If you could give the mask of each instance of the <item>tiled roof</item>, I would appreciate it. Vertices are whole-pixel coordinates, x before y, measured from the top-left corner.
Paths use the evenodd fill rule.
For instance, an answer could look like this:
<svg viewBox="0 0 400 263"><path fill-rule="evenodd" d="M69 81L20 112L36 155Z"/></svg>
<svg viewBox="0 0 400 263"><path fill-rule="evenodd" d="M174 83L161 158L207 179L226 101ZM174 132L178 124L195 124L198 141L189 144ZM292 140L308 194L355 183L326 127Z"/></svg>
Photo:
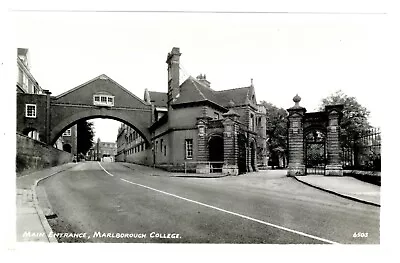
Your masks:
<svg viewBox="0 0 400 263"><path fill-rule="evenodd" d="M200 101L209 101L224 107L230 106L230 101L233 101L235 105L242 105L246 103L246 99L248 95L249 91L251 87L238 88L220 91L216 91L206 86L196 79L190 76L186 81L181 84L180 88L181 88L179 97L177 99L173 104L180 104L193 102Z"/></svg>
<svg viewBox="0 0 400 263"><path fill-rule="evenodd" d="M192 77L190 77L182 83L180 87L180 91L179 96L173 103L174 104L180 104L193 102L206 101L208 100L213 102L216 103L213 92L210 88L208 88Z"/></svg>
<svg viewBox="0 0 400 263"><path fill-rule="evenodd" d="M151 103L155 103L153 104L157 107L167 107L167 93L151 91L149 91L149 92Z"/></svg>
<svg viewBox="0 0 400 263"><path fill-rule="evenodd" d="M219 100L218 99L219 104L223 105L224 106L228 106L231 100L232 101L233 101L236 106L246 104L246 99L250 91L250 87L243 87L241 88L229 89L227 90L217 91L216 94Z"/></svg>
<svg viewBox="0 0 400 263"><path fill-rule="evenodd" d="M231 102L233 102L235 106L243 105L247 103L249 98L248 97L250 92L251 86L247 87L237 88L219 91L216 91L207 86L200 81L195 78L191 76L183 82L180 86L180 90L179 95L176 99L172 104L174 105L183 104L194 102L208 101L223 107L227 108L231 106ZM160 107L167 107L167 93L149 91L150 98L152 102L155 106Z"/></svg>

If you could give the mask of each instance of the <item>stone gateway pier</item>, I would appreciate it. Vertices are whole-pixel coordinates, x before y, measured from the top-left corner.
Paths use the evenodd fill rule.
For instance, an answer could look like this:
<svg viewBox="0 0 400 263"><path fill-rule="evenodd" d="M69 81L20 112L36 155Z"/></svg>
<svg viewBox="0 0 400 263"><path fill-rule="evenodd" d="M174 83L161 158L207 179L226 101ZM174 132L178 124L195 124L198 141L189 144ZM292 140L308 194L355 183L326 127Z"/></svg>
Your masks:
<svg viewBox="0 0 400 263"><path fill-rule="evenodd" d="M340 155L340 122L342 114L343 105L332 105L326 106L324 111L320 112L314 112L306 113L306 108L300 106L301 97L297 95L293 99L296 105L286 110L289 112L288 121L288 149L289 153L288 176L298 176L310 174L318 174L330 176L342 176L343 172Z"/></svg>

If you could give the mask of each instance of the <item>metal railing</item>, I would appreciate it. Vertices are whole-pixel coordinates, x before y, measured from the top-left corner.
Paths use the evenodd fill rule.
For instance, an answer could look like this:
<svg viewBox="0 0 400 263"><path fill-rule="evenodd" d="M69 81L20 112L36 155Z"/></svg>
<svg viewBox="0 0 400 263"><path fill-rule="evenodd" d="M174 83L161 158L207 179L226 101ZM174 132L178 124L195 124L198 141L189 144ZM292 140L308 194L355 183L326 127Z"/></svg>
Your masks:
<svg viewBox="0 0 400 263"><path fill-rule="evenodd" d="M198 163L199 164L206 164L210 171L210 173L222 173L222 169L224 162L222 161L185 161L184 164L184 170L185 174L190 170L196 169ZM193 164L193 166L190 166L190 164Z"/></svg>
<svg viewBox="0 0 400 263"><path fill-rule="evenodd" d="M355 169L360 170L381 171L381 133L380 129L373 128L365 131L359 134L353 138L346 138L344 145L342 148L342 157L343 167L346 169Z"/></svg>

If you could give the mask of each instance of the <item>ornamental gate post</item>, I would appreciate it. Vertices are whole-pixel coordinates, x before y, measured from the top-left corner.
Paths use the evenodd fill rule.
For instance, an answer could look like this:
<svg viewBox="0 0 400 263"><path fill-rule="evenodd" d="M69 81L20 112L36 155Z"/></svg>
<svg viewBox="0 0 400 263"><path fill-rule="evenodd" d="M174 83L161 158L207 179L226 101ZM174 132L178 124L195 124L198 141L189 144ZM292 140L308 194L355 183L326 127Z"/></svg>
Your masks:
<svg viewBox="0 0 400 263"><path fill-rule="evenodd" d="M289 157L288 164L288 171L287 176L298 176L305 175L304 154L304 138L303 133L304 123L303 119L306 112L306 109L300 106L299 103L301 100L300 96L296 95L293 99L296 105L286 110L289 112L288 121L288 153Z"/></svg>
<svg viewBox="0 0 400 263"><path fill-rule="evenodd" d="M326 112L328 116L327 137L327 155L328 155L326 168L325 175L330 176L328 175L335 176L343 176L343 170L341 162L340 153L341 148L340 143L340 118L342 113L343 105L333 105L324 107Z"/></svg>
<svg viewBox="0 0 400 263"><path fill-rule="evenodd" d="M207 116L197 117L197 127L198 131L197 142L198 147L197 152L197 161L200 163L197 163L196 168L196 173L210 173L210 168L208 164L206 163L209 159L208 145L207 138L207 129L208 121L212 118Z"/></svg>
<svg viewBox="0 0 400 263"><path fill-rule="evenodd" d="M222 174L235 175L239 175L238 160L238 130L239 128L237 122L239 115L231 109L227 113L223 114L224 119L223 122L224 130L223 134L224 146L224 163L222 169Z"/></svg>

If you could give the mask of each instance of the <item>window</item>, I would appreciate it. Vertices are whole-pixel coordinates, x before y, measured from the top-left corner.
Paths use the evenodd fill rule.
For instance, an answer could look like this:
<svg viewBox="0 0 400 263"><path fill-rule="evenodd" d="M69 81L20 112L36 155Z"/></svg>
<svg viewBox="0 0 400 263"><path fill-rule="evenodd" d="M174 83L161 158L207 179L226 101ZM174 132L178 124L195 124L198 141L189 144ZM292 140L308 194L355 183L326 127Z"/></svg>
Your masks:
<svg viewBox="0 0 400 263"><path fill-rule="evenodd" d="M250 114L250 130L253 131L255 130L254 123L254 115L252 114Z"/></svg>
<svg viewBox="0 0 400 263"><path fill-rule="evenodd" d="M22 87L23 83L23 75L24 75L23 71L19 68L18 77L18 82Z"/></svg>
<svg viewBox="0 0 400 263"><path fill-rule="evenodd" d="M25 116L29 118L36 118L36 104L26 104L26 112Z"/></svg>
<svg viewBox="0 0 400 263"><path fill-rule="evenodd" d="M68 129L61 135L64 136L71 136L71 128L69 129Z"/></svg>
<svg viewBox="0 0 400 263"><path fill-rule="evenodd" d="M166 145L164 145L164 156L166 156Z"/></svg>
<svg viewBox="0 0 400 263"><path fill-rule="evenodd" d="M157 152L158 146L158 141L156 141L155 152Z"/></svg>
<svg viewBox="0 0 400 263"><path fill-rule="evenodd" d="M94 105L105 106L114 106L114 96L110 95L94 95L93 98L93 103Z"/></svg>
<svg viewBox="0 0 400 263"><path fill-rule="evenodd" d="M162 153L163 149L163 139L161 139L160 144L160 150Z"/></svg>
<svg viewBox="0 0 400 263"><path fill-rule="evenodd" d="M185 142L185 155L186 159L192 159L193 157L193 140L191 139L186 139Z"/></svg>
<svg viewBox="0 0 400 263"><path fill-rule="evenodd" d="M31 81L28 81L28 93L34 93L33 88L32 90L33 86Z"/></svg>
<svg viewBox="0 0 400 263"><path fill-rule="evenodd" d="M39 134L36 130L32 130L34 131L31 131L28 133L28 137L33 138L31 139L39 140Z"/></svg>
<svg viewBox="0 0 400 263"><path fill-rule="evenodd" d="M22 82L23 86L23 89L26 91L28 91L28 79L26 75L27 74L23 74L23 84Z"/></svg>
<svg viewBox="0 0 400 263"><path fill-rule="evenodd" d="M220 118L220 116L218 112L214 112L214 119L219 120Z"/></svg>

